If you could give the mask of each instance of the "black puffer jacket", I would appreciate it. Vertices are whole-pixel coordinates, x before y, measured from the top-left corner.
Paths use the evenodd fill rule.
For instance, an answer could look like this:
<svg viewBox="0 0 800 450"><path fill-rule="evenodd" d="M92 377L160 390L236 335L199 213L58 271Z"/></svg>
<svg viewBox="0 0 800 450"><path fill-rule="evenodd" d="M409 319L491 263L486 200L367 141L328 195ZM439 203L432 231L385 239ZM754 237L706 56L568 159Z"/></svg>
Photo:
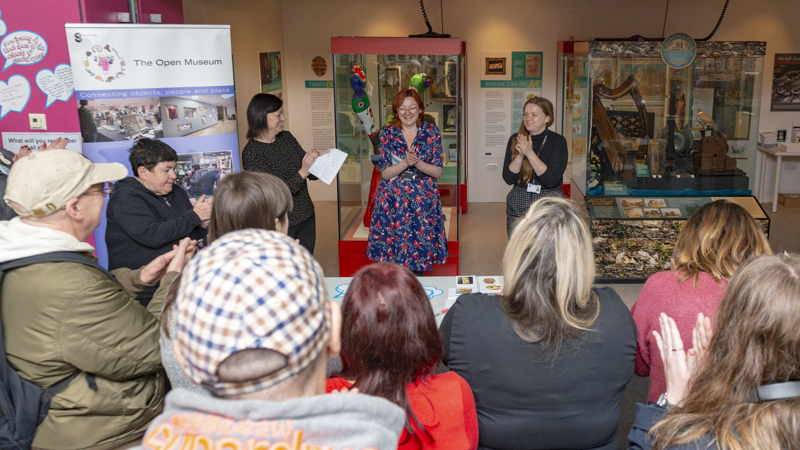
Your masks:
<svg viewBox="0 0 800 450"><path fill-rule="evenodd" d="M174 186L172 191L164 197L155 194L132 176L116 182L114 193L110 197L106 213L107 223L105 239L108 250L109 270L125 267L134 270L148 263L160 255L167 252L184 237L200 240L206 236L207 230L201 226L201 221L198 215L192 211L193 207L186 192L178 186ZM142 292L137 299L146 306L155 291L155 286Z"/></svg>

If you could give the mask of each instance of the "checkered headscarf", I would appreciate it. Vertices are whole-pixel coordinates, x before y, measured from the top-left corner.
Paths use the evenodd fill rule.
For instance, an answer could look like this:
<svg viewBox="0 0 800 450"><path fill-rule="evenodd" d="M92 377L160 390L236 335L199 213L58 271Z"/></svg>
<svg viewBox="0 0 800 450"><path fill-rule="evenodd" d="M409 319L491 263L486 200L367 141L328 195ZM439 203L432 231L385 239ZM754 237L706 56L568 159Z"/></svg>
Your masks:
<svg viewBox="0 0 800 450"><path fill-rule="evenodd" d="M255 229L248 229L225 234L189 261L184 269L177 300L176 340L185 363L184 369L190 379L219 395L228 396L255 392L275 385L301 372L313 362L324 349L330 332L328 296L325 289L322 269L307 250L282 233ZM260 379L234 383L220 381L216 373L220 365L228 356L246 349L267 349L279 352L287 358L286 366Z"/></svg>

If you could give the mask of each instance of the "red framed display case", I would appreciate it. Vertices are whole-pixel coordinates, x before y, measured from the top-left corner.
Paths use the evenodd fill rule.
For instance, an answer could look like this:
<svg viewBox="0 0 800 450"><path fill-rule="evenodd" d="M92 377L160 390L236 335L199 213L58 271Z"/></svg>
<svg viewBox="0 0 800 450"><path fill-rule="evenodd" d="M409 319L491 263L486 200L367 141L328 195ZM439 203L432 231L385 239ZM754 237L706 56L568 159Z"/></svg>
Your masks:
<svg viewBox="0 0 800 450"><path fill-rule="evenodd" d="M351 276L360 268L370 263L366 256L369 221L364 219L369 215L370 191L374 166L369 157L379 152L364 131L360 120L352 105L354 93L350 83L351 73L355 66L360 66L366 79L366 91L369 97L376 130L380 129L391 112L391 101L399 90L408 86L412 75L424 73L432 77L434 83L422 93L427 120L434 120L441 131L444 162L442 175L438 180L448 240L448 258L445 264L435 265L432 271L425 274L434 276L457 275L459 267L458 212L467 212L466 189L467 180L466 85L466 43L457 39L336 37L331 40L334 76L334 101L336 113L336 146L349 155L337 178L339 276Z"/></svg>

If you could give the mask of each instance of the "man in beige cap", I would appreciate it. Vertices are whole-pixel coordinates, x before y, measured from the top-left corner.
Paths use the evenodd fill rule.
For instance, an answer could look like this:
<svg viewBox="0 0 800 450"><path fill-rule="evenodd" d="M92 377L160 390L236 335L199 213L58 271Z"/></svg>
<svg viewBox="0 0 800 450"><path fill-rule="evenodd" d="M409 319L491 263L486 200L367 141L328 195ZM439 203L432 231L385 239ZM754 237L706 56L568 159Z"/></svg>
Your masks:
<svg viewBox="0 0 800 450"><path fill-rule="evenodd" d="M142 443L144 449L188 448L231 449L270 449L395 450L405 422L405 412L388 400L358 393L325 394L325 375L327 358L337 356L340 348L341 313L337 304L330 301L325 288L322 270L309 252L287 235L274 231L246 229L225 234L204 249L186 265L177 298L175 347L176 355L189 379L211 392L217 399L181 389L174 390L167 397L163 414L153 421Z"/></svg>
<svg viewBox="0 0 800 450"><path fill-rule="evenodd" d="M99 224L108 187L104 183L126 177L127 169L119 163L95 164L80 154L69 150L51 150L18 159L11 169L4 199L20 216L0 223L0 263L16 262L24 258L43 257L55 252L68 252L84 256L87 261L36 263L5 271L0 288L0 311L9 363L21 377L43 388L47 388L74 373L79 373L51 402L48 414L37 428L32 447L42 449L98 449L113 448L141 436L149 422L161 411L165 387L161 367L158 326L162 303L171 282L194 251L193 241L186 239L172 250L138 270L121 269L113 272L115 279L94 263L92 246L84 242ZM146 309L133 299L139 291L160 281L162 288Z"/></svg>

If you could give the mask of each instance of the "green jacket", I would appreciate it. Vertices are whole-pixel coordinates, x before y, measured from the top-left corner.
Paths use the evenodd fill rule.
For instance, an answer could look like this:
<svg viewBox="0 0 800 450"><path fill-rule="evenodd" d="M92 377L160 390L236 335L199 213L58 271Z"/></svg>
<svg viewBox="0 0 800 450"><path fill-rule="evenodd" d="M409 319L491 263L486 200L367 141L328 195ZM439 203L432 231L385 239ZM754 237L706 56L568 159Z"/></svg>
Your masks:
<svg viewBox="0 0 800 450"><path fill-rule="evenodd" d="M159 321L166 292L176 273L165 274L159 289L146 309L134 299L137 293L147 286L139 280L139 270L120 269L113 272L121 284L116 284L100 271L79 263L60 262L38 264L7 271L3 280L0 307L1 318L4 325L7 359L22 377L42 387L48 387L77 370L83 371L66 388L52 399L48 415L37 428L33 446L37 449L98 449L130 440L143 434L148 424L162 409L165 386L159 347ZM89 385L92 378L96 379L96 386Z"/></svg>

